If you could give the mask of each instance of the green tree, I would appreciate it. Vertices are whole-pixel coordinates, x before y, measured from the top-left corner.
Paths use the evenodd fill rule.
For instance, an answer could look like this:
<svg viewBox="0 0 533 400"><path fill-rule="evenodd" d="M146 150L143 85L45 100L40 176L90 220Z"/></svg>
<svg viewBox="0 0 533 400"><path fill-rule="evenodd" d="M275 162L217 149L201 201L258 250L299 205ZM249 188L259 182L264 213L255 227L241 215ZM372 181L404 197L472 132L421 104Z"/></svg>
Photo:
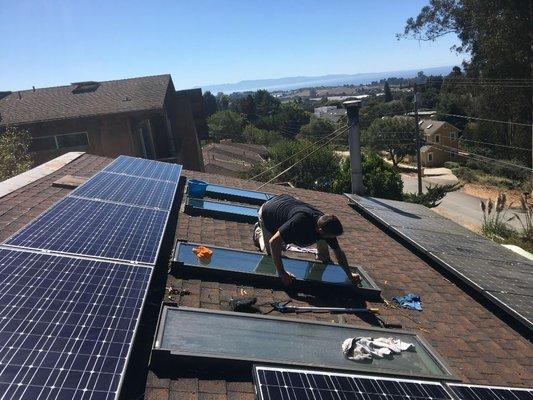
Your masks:
<svg viewBox="0 0 533 400"><path fill-rule="evenodd" d="M431 0L428 5L423 7L417 17L408 19L403 33L399 37L414 37L420 40L433 40L450 33L456 34L461 41L460 45L453 47L457 52L470 54L469 61L464 63L465 75L463 79L455 82L456 88L472 98L470 106L466 111L472 116L496 120L532 123L531 89L528 85L510 84L514 82L528 81L532 79L531 31L532 17L531 2L498 0L491 1L479 0ZM493 136L484 137L484 141L528 148L532 147L530 129L526 126L514 126L512 130L505 124L492 124L493 128L488 128L488 123L479 123L481 131L494 132ZM523 160L529 162L529 155L525 153L520 155ZM515 156L512 152L508 152L508 158Z"/></svg>
<svg viewBox="0 0 533 400"><path fill-rule="evenodd" d="M239 113L243 114L249 122L253 121L257 118L256 111L255 102L253 96L250 94L246 96L235 100L231 102L230 109Z"/></svg>
<svg viewBox="0 0 533 400"><path fill-rule="evenodd" d="M279 112L275 118L277 120L280 132L285 136L293 137L299 133L300 129L303 125L308 124L310 120L310 114L303 109L301 105L294 102L290 102L281 105Z"/></svg>
<svg viewBox="0 0 533 400"><path fill-rule="evenodd" d="M284 161L280 166L261 177L263 181L269 180L282 171L296 163L296 165L277 179L278 182L287 181L300 188L311 189L317 189L317 182L331 182L338 176L340 159L336 154L331 147L325 147L309 155L309 152L303 152L303 148L309 146L309 142L301 140L284 140L277 143L270 149L269 156L269 161L265 166L257 167L249 174L252 176L280 162ZM297 152L302 152L298 156L294 156ZM289 157L294 157L287 161ZM307 158L303 159L304 156L308 156Z"/></svg>
<svg viewBox="0 0 533 400"><path fill-rule="evenodd" d="M0 181L2 181L26 171L32 166L32 161L29 149L31 141L31 137L27 130L18 128L9 125L4 132L0 134Z"/></svg>
<svg viewBox="0 0 533 400"><path fill-rule="evenodd" d="M385 81L384 88L384 100L385 102L389 102L393 100L393 98L390 87L388 81Z"/></svg>
<svg viewBox="0 0 533 400"><path fill-rule="evenodd" d="M301 127L300 131L300 135L304 138L311 140L315 140L326 137L326 136L331 134L335 129L335 125L328 120L320 118L312 117L309 123Z"/></svg>
<svg viewBox="0 0 533 400"><path fill-rule="evenodd" d="M416 149L415 142L415 126L414 119L407 117L383 117L385 118L375 119L367 130L362 133L362 141L363 145L368 147L375 151L386 151L395 168L408 155L415 154Z"/></svg>
<svg viewBox="0 0 533 400"><path fill-rule="evenodd" d="M365 195L374 197L398 200L402 200L403 183L400 174L396 171L380 157L374 152L362 153L362 163L363 183ZM336 193L351 193L351 179L350 160L346 159L341 162L341 166L335 179L333 180L332 191Z"/></svg>
<svg viewBox="0 0 533 400"><path fill-rule="evenodd" d="M208 125L211 138L215 140L226 139L231 139L237 141L241 141L245 122L243 115L231 110L226 110L224 111L219 111L208 118Z"/></svg>
<svg viewBox="0 0 533 400"><path fill-rule="evenodd" d="M228 110L230 102L230 97L221 92L219 92L216 97L217 101L217 110L220 111Z"/></svg>
<svg viewBox="0 0 533 400"><path fill-rule="evenodd" d="M204 112L206 117L209 117L218 111L218 105L216 97L209 91L206 91L203 95L203 100Z"/></svg>
<svg viewBox="0 0 533 400"><path fill-rule="evenodd" d="M282 136L278 132L274 131L266 130L258 128L252 124L248 124L245 128L243 134L244 140L248 143L264 145L272 145L282 140Z"/></svg>
<svg viewBox="0 0 533 400"><path fill-rule="evenodd" d="M281 106L281 102L270 94L267 90L259 90L255 92L254 97L256 107L257 115L260 117L266 117L271 116L279 112Z"/></svg>

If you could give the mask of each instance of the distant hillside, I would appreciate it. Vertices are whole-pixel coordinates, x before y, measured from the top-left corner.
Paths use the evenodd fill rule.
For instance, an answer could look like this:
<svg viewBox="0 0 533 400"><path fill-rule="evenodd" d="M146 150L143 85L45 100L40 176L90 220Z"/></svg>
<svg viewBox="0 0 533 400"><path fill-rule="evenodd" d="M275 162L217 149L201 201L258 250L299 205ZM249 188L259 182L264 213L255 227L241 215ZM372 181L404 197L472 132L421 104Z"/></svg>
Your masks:
<svg viewBox="0 0 533 400"><path fill-rule="evenodd" d="M307 87L330 86L334 86L348 84L365 84L382 79L390 77L401 77L405 78L414 77L419 71L423 71L427 75L436 75L447 74L451 72L452 66L441 66L443 67L422 68L409 70L369 73L327 75L310 77L291 77L272 79L247 80L234 83L217 84L201 86L203 91L210 91L215 94L219 92L229 93L247 91L254 91L259 89L276 90L287 90Z"/></svg>

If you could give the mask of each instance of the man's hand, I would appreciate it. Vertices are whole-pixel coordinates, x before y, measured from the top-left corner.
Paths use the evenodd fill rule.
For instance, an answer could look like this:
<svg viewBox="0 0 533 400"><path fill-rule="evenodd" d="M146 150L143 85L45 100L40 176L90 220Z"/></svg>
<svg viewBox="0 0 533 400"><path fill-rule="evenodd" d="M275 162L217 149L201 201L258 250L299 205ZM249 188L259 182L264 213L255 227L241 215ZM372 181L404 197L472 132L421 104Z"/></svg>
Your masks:
<svg viewBox="0 0 533 400"><path fill-rule="evenodd" d="M284 270L277 273L281 281L284 286L290 286L295 278L292 274Z"/></svg>

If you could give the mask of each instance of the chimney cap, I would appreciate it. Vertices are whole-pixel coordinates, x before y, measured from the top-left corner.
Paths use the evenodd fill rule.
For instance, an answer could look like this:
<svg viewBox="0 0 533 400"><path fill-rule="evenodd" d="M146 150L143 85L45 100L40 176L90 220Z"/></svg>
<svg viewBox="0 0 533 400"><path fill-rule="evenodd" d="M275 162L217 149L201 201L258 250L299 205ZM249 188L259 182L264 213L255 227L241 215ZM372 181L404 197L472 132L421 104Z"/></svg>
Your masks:
<svg viewBox="0 0 533 400"><path fill-rule="evenodd" d="M361 100L351 100L341 103L343 104L345 108L360 107L361 103Z"/></svg>

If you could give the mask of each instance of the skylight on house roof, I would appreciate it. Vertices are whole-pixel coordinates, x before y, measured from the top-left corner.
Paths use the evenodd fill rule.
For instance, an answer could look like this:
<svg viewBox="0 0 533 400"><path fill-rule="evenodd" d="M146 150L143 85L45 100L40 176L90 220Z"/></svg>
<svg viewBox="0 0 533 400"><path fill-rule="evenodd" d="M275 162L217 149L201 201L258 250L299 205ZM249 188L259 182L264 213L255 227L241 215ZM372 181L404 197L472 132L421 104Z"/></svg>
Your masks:
<svg viewBox="0 0 533 400"><path fill-rule="evenodd" d="M100 85L100 83L95 81L87 81L83 82L75 82L70 85L75 86L72 92L74 94L87 93L96 91L97 89Z"/></svg>

